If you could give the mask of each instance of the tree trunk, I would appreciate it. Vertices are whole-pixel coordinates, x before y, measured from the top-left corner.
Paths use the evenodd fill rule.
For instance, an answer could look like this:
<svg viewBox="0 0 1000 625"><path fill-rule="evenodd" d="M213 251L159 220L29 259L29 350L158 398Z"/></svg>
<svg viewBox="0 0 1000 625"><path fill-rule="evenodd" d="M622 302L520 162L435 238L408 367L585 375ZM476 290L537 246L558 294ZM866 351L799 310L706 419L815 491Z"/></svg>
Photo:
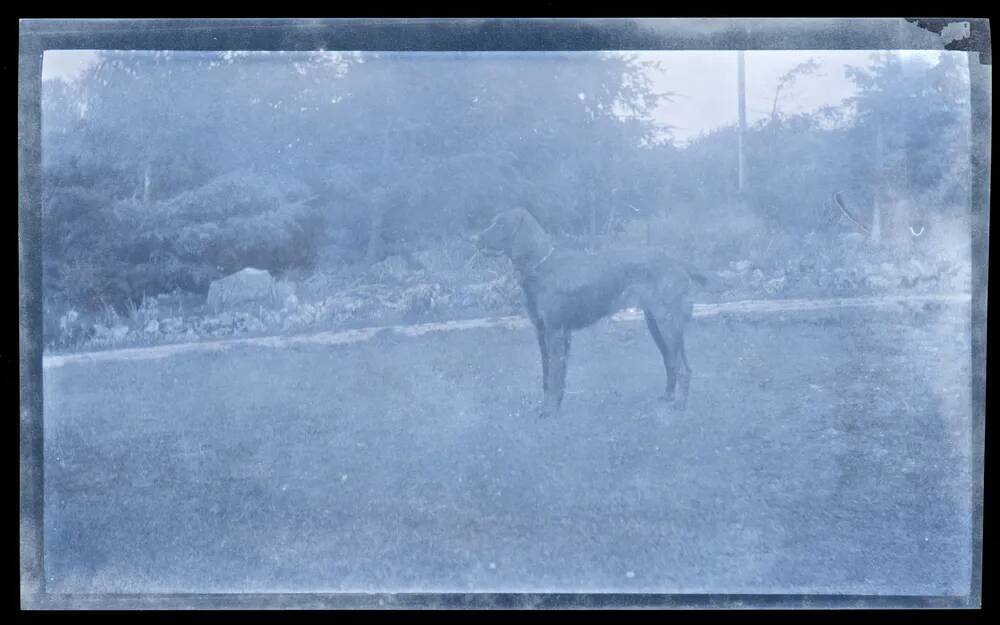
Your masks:
<svg viewBox="0 0 1000 625"><path fill-rule="evenodd" d="M589 246L591 250L597 250L597 198L596 179L591 189L590 198L590 214L589 237L590 241Z"/></svg>
<svg viewBox="0 0 1000 625"><path fill-rule="evenodd" d="M373 211L370 222L368 243L366 251L366 264L371 265L379 261L382 251L382 233L385 209L385 198L387 194L382 193L383 199L377 201L373 207Z"/></svg>
<svg viewBox="0 0 1000 625"><path fill-rule="evenodd" d="M602 177L603 170L601 157L603 156L599 140L595 142L596 150L593 155L593 175L591 180L589 198L590 211L589 212L589 241L588 246L591 251L598 249L598 199L600 196L600 189L603 182Z"/></svg>
<svg viewBox="0 0 1000 625"><path fill-rule="evenodd" d="M770 123L772 125L776 123L777 110L777 106L781 88L782 86L779 84L776 88L775 94L773 102L771 114Z"/></svg>
<svg viewBox="0 0 1000 625"><path fill-rule="evenodd" d="M877 246L881 243L881 212L880 201L876 198L873 214L870 238L872 243Z"/></svg>
<svg viewBox="0 0 1000 625"><path fill-rule="evenodd" d="M383 247L383 237L384 219L389 199L388 178L385 184L375 196L372 205L372 213L370 222L368 243L366 251L366 262L369 266L380 260ZM392 129L392 118L390 117L383 130L383 153L381 159L381 168L383 175L388 176L388 167L390 159L390 136Z"/></svg>
<svg viewBox="0 0 1000 625"><path fill-rule="evenodd" d="M878 124L876 128L876 147L875 152L877 177L872 219L872 224L870 236L871 243L877 246L881 244L881 227L883 208L883 199L886 191L885 187L887 183L884 159L884 146L882 129L880 122L875 122Z"/></svg>

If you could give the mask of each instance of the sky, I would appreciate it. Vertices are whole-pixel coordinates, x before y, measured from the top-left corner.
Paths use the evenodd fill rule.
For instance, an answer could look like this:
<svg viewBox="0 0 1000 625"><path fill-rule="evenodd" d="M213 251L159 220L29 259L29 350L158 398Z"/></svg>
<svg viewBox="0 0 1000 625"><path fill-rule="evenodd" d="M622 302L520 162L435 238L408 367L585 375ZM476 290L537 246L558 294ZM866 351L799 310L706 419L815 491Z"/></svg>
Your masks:
<svg viewBox="0 0 1000 625"><path fill-rule="evenodd" d="M735 123L738 118L737 88L737 54L732 51L674 51L637 53L641 60L658 61L663 70L650 73L655 90L672 91L679 94L669 102L662 103L655 115L658 120L674 126L673 135L676 141L683 144L710 130ZM855 93L855 86L845 75L846 66L868 66L872 54L868 51L852 51L793 50L789 51L745 51L746 104L748 125L769 115L780 76L812 58L821 66L814 74L802 76L791 86L783 89L778 110L785 113L809 113L827 105L837 106Z"/></svg>
<svg viewBox="0 0 1000 625"><path fill-rule="evenodd" d="M737 77L736 53L732 51L642 51L633 53L642 61L657 61L661 68L649 70L654 90L677 92L673 101L662 103L654 114L657 120L673 127L673 140L682 145L710 130L734 123L737 119L736 81ZM814 74L803 76L792 86L784 90L779 103L779 110L785 113L808 113L829 105L836 106L854 94L854 85L845 75L846 66L867 66L870 61L871 52L854 50L790 50L786 51L746 51L745 56L747 95L747 119L750 124L770 114L774 93L780 77L798 64L814 59L821 66ZM52 79L73 80L98 59L97 52L82 50L50 51L45 52L42 74L43 80ZM908 55L928 55L934 58L941 53L933 51L903 52Z"/></svg>

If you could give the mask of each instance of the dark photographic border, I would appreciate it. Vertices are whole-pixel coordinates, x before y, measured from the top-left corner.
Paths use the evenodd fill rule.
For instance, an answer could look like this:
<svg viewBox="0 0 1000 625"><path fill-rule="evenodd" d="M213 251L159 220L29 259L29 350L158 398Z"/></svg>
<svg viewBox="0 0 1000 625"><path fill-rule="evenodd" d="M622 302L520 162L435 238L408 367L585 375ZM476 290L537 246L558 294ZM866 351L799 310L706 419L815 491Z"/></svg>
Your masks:
<svg viewBox="0 0 1000 625"><path fill-rule="evenodd" d="M348 19L181 19L21 20L19 27L18 80L18 196L20 435L19 439L20 497L20 601L22 609L114 609L453 608L980 608L982 600L982 570L986 370L986 322L991 144L991 52L988 20L980 18L921 19L863 18L801 19L688 18L668 19ZM970 596L630 594L90 594L47 594L43 569L43 487L41 245L40 99L43 51L54 49L186 50L533 51L599 50L937 49L969 51L972 119L972 266L973 535L972 588ZM944 27L953 22L968 22L968 36L953 41Z"/></svg>

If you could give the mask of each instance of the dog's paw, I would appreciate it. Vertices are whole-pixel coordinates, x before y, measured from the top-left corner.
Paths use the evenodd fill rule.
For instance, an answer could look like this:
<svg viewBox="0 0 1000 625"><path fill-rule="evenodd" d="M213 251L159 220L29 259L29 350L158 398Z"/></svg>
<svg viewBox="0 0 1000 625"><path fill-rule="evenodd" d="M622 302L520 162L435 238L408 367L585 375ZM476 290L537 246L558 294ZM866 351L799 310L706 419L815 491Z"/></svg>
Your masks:
<svg viewBox="0 0 1000 625"><path fill-rule="evenodd" d="M659 404L668 410L680 412L686 409L686 399L676 397L672 395L661 395L658 399Z"/></svg>
<svg viewBox="0 0 1000 625"><path fill-rule="evenodd" d="M559 416L560 408L547 403L543 403L536 408L536 415L541 419L545 419Z"/></svg>

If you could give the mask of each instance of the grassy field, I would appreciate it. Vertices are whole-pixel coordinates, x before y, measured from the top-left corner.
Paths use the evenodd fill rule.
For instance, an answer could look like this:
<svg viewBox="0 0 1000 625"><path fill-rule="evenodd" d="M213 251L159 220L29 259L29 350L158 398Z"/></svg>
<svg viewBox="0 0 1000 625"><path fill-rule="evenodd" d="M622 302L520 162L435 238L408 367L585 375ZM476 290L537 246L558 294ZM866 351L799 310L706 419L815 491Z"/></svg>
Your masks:
<svg viewBox="0 0 1000 625"><path fill-rule="evenodd" d="M664 381L660 357L642 322L602 324L575 335L563 417L539 421L531 410L540 397L540 367L534 335L527 329L482 328L409 337L387 334L352 345L247 346L138 362L71 363L45 370L45 567L48 592L195 592L366 591L829 593L963 595L969 590L971 561L970 367L968 306L921 312L847 310L701 319L692 324L687 347L694 374L688 411L672 413L655 401Z"/></svg>

